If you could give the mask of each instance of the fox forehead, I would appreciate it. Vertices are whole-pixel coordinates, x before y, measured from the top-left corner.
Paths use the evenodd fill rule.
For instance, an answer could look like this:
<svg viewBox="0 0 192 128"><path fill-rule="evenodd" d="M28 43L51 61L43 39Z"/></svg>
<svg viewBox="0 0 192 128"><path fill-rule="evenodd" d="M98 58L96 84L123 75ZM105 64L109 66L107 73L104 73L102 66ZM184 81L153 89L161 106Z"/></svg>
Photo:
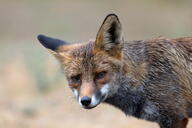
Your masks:
<svg viewBox="0 0 192 128"><path fill-rule="evenodd" d="M75 43L73 46L73 44L67 47L65 46L59 48L60 54L60 61L63 65L64 71L65 72L67 76L71 76L79 74L85 74L91 76L91 74L90 73L103 71L104 70L110 70L112 63L110 63L112 60L112 58L106 53L102 51L95 51L93 47L94 47L93 42L87 42L89 43L84 43L76 45ZM67 53L66 51L67 49Z"/></svg>

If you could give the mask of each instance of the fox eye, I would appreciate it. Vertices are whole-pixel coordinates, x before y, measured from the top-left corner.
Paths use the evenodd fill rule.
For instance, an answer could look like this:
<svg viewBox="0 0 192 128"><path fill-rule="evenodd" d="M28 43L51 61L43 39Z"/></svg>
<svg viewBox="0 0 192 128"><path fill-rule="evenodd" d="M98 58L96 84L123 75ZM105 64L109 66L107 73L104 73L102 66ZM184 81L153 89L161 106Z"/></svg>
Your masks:
<svg viewBox="0 0 192 128"><path fill-rule="evenodd" d="M105 76L107 72L105 71L101 71L103 72L100 72L95 75L95 79L98 80L104 78L104 76Z"/></svg>
<svg viewBox="0 0 192 128"><path fill-rule="evenodd" d="M73 83L80 83L81 81L81 75L80 74L78 75L72 76L71 79Z"/></svg>

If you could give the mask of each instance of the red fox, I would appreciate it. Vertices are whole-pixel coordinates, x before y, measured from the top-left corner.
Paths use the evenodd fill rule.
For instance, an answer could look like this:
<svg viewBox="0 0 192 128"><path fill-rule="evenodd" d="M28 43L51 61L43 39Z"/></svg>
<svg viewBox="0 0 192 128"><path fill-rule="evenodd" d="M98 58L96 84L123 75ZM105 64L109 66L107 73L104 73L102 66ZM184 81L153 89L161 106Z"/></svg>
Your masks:
<svg viewBox="0 0 192 128"><path fill-rule="evenodd" d="M122 31L122 26L116 14L109 14L105 19L96 36L96 40L85 43L71 44L61 40L42 35L38 35L38 39L42 45L50 51L59 61L67 79L69 86L73 92L78 102L83 108L88 109L94 108L102 102L110 104L122 110L125 114L150 121L157 122L161 128L186 128L188 122L188 118L192 117L192 38L186 37L187 38L168 39L161 37L148 40L124 41Z"/></svg>

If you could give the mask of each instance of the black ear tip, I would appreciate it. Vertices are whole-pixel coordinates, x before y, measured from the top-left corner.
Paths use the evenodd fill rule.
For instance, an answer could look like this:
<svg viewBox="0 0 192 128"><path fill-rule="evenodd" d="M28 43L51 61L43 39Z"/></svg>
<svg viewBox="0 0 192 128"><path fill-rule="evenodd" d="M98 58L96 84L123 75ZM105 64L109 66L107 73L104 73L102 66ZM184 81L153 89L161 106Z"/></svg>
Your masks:
<svg viewBox="0 0 192 128"><path fill-rule="evenodd" d="M45 36L41 34L40 33L37 37L39 41L42 37L43 37Z"/></svg>
<svg viewBox="0 0 192 128"><path fill-rule="evenodd" d="M115 21L120 22L118 17L115 13L111 13L109 14L108 14L104 20L104 22L107 21Z"/></svg>
<svg viewBox="0 0 192 128"><path fill-rule="evenodd" d="M46 37L45 35L39 34L37 37L38 40L42 43Z"/></svg>
<svg viewBox="0 0 192 128"><path fill-rule="evenodd" d="M47 48L52 50L56 50L59 46L66 44L67 44L65 41L54 38L52 38L41 34L37 36L37 38L42 45Z"/></svg>
<svg viewBox="0 0 192 128"><path fill-rule="evenodd" d="M39 34L37 37L38 40L42 40L40 39L45 35Z"/></svg>
<svg viewBox="0 0 192 128"><path fill-rule="evenodd" d="M112 17L110 16L114 17L118 17L115 13L111 13L106 16L107 17Z"/></svg>
<svg viewBox="0 0 192 128"><path fill-rule="evenodd" d="M48 46L50 42L49 40L50 38L44 35L40 34L37 36L37 38L41 44L47 48L48 48Z"/></svg>
<svg viewBox="0 0 192 128"><path fill-rule="evenodd" d="M115 13L111 13L107 15L106 18L106 19L111 18L119 19L117 15Z"/></svg>

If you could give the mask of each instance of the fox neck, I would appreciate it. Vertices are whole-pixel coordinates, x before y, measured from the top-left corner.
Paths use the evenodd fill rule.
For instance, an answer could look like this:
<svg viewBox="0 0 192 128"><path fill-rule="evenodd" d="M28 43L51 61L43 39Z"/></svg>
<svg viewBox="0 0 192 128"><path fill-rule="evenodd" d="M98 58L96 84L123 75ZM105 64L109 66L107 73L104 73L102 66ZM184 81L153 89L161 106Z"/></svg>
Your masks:
<svg viewBox="0 0 192 128"><path fill-rule="evenodd" d="M124 64L123 71L121 72L124 72L124 77L128 77L125 79L129 79L129 85L135 87L137 87L141 85L143 80L145 79L148 72L148 65L146 47L144 42L142 41L131 41L133 42L124 43L123 52L123 60L122 60Z"/></svg>
<svg viewBox="0 0 192 128"><path fill-rule="evenodd" d="M117 92L115 93L104 102L111 104L120 109L126 114L135 116L136 117L140 117L141 115L142 108L144 107L145 99L143 88L143 82L145 79L147 72L147 64L146 49L143 41L135 41L133 42L125 43L124 47L123 48L124 60L124 65L123 72L124 72L120 81L118 82L120 83Z"/></svg>
<svg viewBox="0 0 192 128"><path fill-rule="evenodd" d="M145 103L145 98L143 94L143 90L142 87L136 89L130 88L131 87L125 84L121 84L117 92L112 96L106 99L105 102L110 104L118 108L123 111L126 115L132 115L139 118L141 115L141 113Z"/></svg>

